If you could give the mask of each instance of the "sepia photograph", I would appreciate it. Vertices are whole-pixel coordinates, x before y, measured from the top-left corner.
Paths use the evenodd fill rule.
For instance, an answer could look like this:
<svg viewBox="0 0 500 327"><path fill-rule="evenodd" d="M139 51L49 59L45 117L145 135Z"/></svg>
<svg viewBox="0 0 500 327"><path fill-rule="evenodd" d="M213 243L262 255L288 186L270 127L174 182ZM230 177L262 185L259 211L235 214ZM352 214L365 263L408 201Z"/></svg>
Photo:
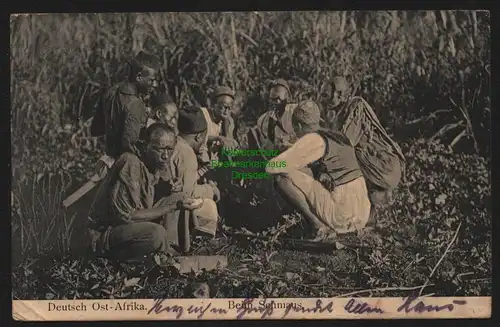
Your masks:
<svg viewBox="0 0 500 327"><path fill-rule="evenodd" d="M334 315L340 302L342 319L362 314L384 316L422 314L447 317L490 314L492 290L491 126L491 36L489 11L443 10L439 11L345 11L88 13L12 14L10 20L12 297L14 317L21 320L40 319L104 319L104 312L116 319L240 319L294 317L310 314L312 319Z"/></svg>

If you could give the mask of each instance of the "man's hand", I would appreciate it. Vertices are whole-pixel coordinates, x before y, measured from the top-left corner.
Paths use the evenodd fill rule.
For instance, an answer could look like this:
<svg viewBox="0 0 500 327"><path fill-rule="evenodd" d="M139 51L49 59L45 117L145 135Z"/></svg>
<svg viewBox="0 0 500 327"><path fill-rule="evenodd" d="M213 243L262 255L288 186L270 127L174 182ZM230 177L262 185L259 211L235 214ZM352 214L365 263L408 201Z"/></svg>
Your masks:
<svg viewBox="0 0 500 327"><path fill-rule="evenodd" d="M224 148L229 149L235 149L239 147L239 145L237 141L231 138L222 136L220 136L219 135L218 140Z"/></svg>
<svg viewBox="0 0 500 327"><path fill-rule="evenodd" d="M204 200L199 198L193 199L194 198L189 198L184 200L183 199L181 206L182 204L182 207L188 210L192 210L200 208L203 204Z"/></svg>
<svg viewBox="0 0 500 327"><path fill-rule="evenodd" d="M220 200L221 196L220 191L217 186L217 184L213 181L209 180L208 183L212 188L214 193L214 201L217 202Z"/></svg>
<svg viewBox="0 0 500 327"><path fill-rule="evenodd" d="M236 126L233 118L231 114L231 112L230 112L226 115L222 114L223 120L223 125L224 135L231 136L235 135L234 134L234 131Z"/></svg>
<svg viewBox="0 0 500 327"><path fill-rule="evenodd" d="M180 179L175 180L171 181L171 191L174 192L181 192L183 188L183 181Z"/></svg>
<svg viewBox="0 0 500 327"><path fill-rule="evenodd" d="M292 146L293 146L293 142L292 144L289 140L285 139L280 142L280 152L284 152L285 151Z"/></svg>
<svg viewBox="0 0 500 327"><path fill-rule="evenodd" d="M221 115L224 121L225 121L229 124L234 124L234 120L232 116L231 111L226 112L228 113L221 113Z"/></svg>

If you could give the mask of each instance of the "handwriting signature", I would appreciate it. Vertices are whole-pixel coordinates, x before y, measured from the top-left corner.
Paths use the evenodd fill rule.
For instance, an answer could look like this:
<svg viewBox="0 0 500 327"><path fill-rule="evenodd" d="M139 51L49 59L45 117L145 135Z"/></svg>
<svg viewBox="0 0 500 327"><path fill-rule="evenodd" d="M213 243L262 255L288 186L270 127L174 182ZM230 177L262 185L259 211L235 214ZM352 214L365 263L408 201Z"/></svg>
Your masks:
<svg viewBox="0 0 500 327"><path fill-rule="evenodd" d="M397 310L397 312L405 311L407 313L414 312L418 313L431 312L436 311L434 312L439 312L443 310L453 311L455 307L454 305L464 305L468 303L464 300L454 300L450 303L443 305L439 306L427 305L422 300L412 306L413 302L418 298L414 296L408 296L405 301Z"/></svg>

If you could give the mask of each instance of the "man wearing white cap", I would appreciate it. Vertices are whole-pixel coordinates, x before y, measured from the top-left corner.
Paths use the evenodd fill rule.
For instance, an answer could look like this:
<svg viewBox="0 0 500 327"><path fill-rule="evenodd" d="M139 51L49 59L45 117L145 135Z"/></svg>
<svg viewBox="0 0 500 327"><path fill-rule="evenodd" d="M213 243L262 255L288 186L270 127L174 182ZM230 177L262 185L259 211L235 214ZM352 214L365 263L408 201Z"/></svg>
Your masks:
<svg viewBox="0 0 500 327"><path fill-rule="evenodd" d="M234 120L231 114L231 112L235 96L234 92L230 87L222 86L215 89L211 96L211 104L210 108L201 107L201 109L207 123L207 135L205 144L202 145L199 151L199 156L203 164L208 164L212 159L216 160L219 151L221 146L230 149L235 149L238 145L233 135L234 129Z"/></svg>
<svg viewBox="0 0 500 327"><path fill-rule="evenodd" d="M259 143L258 146L264 149L273 150L281 150L293 143L296 137L291 124L291 119L293 111L298 104L290 103L291 92L288 83L282 79L272 80L269 86L269 92L267 104L269 109L258 118L256 126L253 132L252 138Z"/></svg>

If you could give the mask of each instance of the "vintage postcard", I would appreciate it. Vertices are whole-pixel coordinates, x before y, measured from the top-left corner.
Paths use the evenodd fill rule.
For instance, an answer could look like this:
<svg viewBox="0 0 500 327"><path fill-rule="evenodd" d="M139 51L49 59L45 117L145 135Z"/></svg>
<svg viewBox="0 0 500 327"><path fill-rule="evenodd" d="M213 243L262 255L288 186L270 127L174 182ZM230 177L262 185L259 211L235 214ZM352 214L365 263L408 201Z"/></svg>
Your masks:
<svg viewBox="0 0 500 327"><path fill-rule="evenodd" d="M490 17L489 11L358 11L276 12L11 14L12 248L12 286L13 318L22 321L162 320L487 318L491 316L492 276L492 233L490 135L491 114Z"/></svg>

